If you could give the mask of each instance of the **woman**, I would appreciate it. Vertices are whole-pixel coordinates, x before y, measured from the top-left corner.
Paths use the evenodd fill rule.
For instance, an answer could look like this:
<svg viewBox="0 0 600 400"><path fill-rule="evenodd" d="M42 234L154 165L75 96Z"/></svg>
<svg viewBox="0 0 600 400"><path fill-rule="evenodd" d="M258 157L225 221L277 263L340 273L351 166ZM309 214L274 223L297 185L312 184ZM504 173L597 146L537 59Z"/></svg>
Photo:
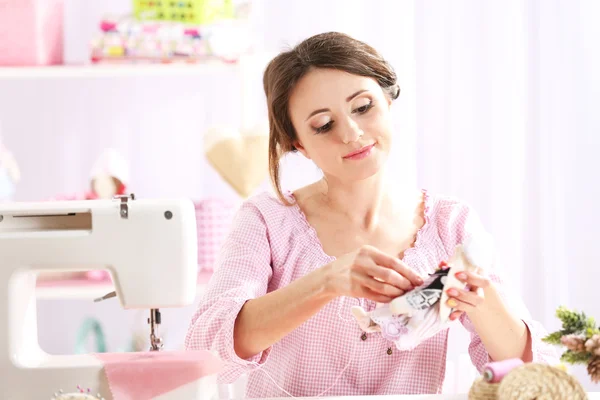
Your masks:
<svg viewBox="0 0 600 400"><path fill-rule="evenodd" d="M439 393L444 382L447 328L408 351L396 350L379 332L363 332L350 312L353 305L372 311L378 303L386 303L417 286L445 260L450 257L455 246L482 229L472 208L457 200L403 186L401 171L384 171L391 145L390 107L400 92L393 69L374 49L341 33L325 33L310 38L272 60L263 75L270 122L270 174L278 195L260 194L246 201L240 209L219 258L213 278L193 320L186 339L187 349L213 349L228 363L220 381L232 382L243 373L249 373L247 397ZM473 337L469 349L473 364L480 369L488 361L519 357L526 361L554 361L554 350L542 344L540 339L545 333L538 323L527 319L527 312L515 313L505 303L502 282L495 272L487 277L471 273L462 280L472 288L469 292L450 292L449 304L455 310L450 318L459 320ZM285 153L297 150L323 170L324 179L293 192L282 192L279 180L279 160Z"/></svg>

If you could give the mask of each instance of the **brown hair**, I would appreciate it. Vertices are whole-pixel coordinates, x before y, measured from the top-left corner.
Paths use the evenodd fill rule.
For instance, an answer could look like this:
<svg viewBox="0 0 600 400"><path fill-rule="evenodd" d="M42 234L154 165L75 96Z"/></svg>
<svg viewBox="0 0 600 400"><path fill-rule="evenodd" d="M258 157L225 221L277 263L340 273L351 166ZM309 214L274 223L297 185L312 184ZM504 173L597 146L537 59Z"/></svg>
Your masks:
<svg viewBox="0 0 600 400"><path fill-rule="evenodd" d="M291 205L283 196L281 189L279 164L281 157L287 153L296 151L293 144L298 138L290 118L288 110L290 94L298 81L313 68L329 68L343 71L356 75L370 77L376 80L386 94L393 100L399 96L400 92L395 72L389 63L372 47L345 34L334 32L329 32L313 36L305 40L290 50L279 54L268 64L263 77L263 85L267 100L269 127L269 162L270 178L279 198L284 204Z"/></svg>

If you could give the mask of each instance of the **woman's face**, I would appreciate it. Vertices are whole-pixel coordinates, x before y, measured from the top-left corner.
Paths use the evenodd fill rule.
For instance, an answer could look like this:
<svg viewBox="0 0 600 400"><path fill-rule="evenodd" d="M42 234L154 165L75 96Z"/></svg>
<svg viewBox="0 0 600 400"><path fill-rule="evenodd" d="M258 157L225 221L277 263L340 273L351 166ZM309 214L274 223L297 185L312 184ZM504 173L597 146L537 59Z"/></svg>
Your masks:
<svg viewBox="0 0 600 400"><path fill-rule="evenodd" d="M371 176L379 171L387 159L391 143L391 130L390 111L391 101L374 79L350 74L342 71L327 69L313 69L299 81L291 94L289 105L290 109L290 116L298 137L295 147L305 156L313 161L329 179L333 178L346 182L361 180Z"/></svg>

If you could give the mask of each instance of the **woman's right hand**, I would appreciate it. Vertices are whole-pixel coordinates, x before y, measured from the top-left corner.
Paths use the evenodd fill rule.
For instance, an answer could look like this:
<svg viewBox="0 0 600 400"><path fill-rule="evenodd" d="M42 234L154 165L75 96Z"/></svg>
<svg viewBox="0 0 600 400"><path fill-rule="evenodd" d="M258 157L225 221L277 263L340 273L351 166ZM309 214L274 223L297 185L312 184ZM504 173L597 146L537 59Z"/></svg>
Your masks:
<svg viewBox="0 0 600 400"><path fill-rule="evenodd" d="M335 297L342 296L366 298L381 303L386 303L423 284L423 280L418 274L397 258L384 253L371 246L363 246L359 249L339 258L323 267L326 291Z"/></svg>

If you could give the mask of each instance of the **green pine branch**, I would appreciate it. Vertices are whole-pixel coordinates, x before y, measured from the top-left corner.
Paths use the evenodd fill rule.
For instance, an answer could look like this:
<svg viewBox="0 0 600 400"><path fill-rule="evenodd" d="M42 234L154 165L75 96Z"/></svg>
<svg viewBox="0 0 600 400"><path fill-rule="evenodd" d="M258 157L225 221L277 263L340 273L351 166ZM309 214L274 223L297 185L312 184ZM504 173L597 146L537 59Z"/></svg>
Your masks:
<svg viewBox="0 0 600 400"><path fill-rule="evenodd" d="M564 334L563 331L557 331L550 334L543 338L542 337L542 341L550 344L557 345L561 345L561 338Z"/></svg>
<svg viewBox="0 0 600 400"><path fill-rule="evenodd" d="M585 335L586 333L586 338L588 339L595 335L600 334L600 328L594 327L588 327L586 330Z"/></svg>
<svg viewBox="0 0 600 400"><path fill-rule="evenodd" d="M572 364L588 364L590 360L591 356L588 352L575 353L570 350L566 350L561 356L561 361L567 363Z"/></svg>
<svg viewBox="0 0 600 400"><path fill-rule="evenodd" d="M562 335L573 334L585 334L587 336L598 330L594 317L587 317L584 312L577 312L569 309L563 306L559 306L556 312L556 316L562 321Z"/></svg>
<svg viewBox="0 0 600 400"><path fill-rule="evenodd" d="M600 327L596 325L596 322L594 318L586 316L584 312L578 312L569 309L561 305L556 311L556 315L562 323L562 329L551 333L542 339L543 342L555 345L562 346L561 337L572 334L583 335L588 339L594 335L600 333ZM566 350L561 356L561 361L570 364L588 364L592 357L591 353L585 351L576 353L570 350Z"/></svg>

